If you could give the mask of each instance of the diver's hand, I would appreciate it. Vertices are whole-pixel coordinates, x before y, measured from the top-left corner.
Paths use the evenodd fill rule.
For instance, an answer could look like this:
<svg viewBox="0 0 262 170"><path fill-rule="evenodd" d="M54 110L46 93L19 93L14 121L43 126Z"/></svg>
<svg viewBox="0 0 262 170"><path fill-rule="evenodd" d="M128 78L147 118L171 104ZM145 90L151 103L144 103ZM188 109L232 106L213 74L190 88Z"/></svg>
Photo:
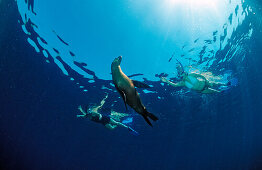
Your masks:
<svg viewBox="0 0 262 170"><path fill-rule="evenodd" d="M82 114L83 115L77 115L77 117L84 117L88 114L84 112L81 106L81 104L78 108Z"/></svg>
<svg viewBox="0 0 262 170"><path fill-rule="evenodd" d="M168 83L168 80L164 77L162 77L159 79L163 82Z"/></svg>
<svg viewBox="0 0 262 170"><path fill-rule="evenodd" d="M83 110L81 106L82 105L78 106L78 108L82 113L83 111Z"/></svg>

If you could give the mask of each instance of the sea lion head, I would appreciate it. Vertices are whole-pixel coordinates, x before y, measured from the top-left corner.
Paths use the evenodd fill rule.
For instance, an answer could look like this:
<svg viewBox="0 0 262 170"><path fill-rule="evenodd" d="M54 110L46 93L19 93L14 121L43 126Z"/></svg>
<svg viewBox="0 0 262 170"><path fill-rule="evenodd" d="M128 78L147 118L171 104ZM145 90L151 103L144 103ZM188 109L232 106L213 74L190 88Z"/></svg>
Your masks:
<svg viewBox="0 0 262 170"><path fill-rule="evenodd" d="M120 57L115 58L111 65L112 70L114 68L118 68L116 67L120 66L122 60L122 56L118 56Z"/></svg>

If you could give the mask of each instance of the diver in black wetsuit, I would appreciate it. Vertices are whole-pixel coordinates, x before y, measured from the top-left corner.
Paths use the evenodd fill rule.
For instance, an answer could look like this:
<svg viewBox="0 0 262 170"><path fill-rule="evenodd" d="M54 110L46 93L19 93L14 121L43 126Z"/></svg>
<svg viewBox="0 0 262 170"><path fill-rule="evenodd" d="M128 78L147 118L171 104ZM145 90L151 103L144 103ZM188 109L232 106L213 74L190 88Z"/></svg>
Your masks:
<svg viewBox="0 0 262 170"><path fill-rule="evenodd" d="M115 129L118 125L119 126L126 128L135 135L138 135L138 132L137 132L130 127L120 122L119 122L108 116L100 114L98 111L103 105L105 102L106 97L107 99L107 95L101 102L101 105L94 108L91 108L85 111L84 111L80 105L78 108L82 114L83 115L77 115L77 117L82 117L89 118L91 121L102 124L103 125L107 128L111 130Z"/></svg>

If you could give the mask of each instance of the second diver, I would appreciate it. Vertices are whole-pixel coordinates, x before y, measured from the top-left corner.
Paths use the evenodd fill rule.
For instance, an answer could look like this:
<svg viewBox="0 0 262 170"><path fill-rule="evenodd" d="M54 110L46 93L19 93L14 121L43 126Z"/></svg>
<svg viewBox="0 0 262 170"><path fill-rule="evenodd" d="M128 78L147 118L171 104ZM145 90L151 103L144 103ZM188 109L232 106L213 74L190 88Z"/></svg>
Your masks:
<svg viewBox="0 0 262 170"><path fill-rule="evenodd" d="M186 73L181 63L177 60L178 63L176 68L177 68L178 75L181 80L179 82L175 83L172 82L163 77L160 78L162 82L168 83L170 85L174 87L186 87L194 91L205 94L216 93L222 92L213 88L213 87L218 86L229 86L231 82L230 81L227 83L226 84L208 80L207 76L208 78L209 76L210 78L210 74L213 75L210 72L206 73L198 74L200 73ZM211 77L215 77L213 76L211 76Z"/></svg>
<svg viewBox="0 0 262 170"><path fill-rule="evenodd" d="M78 108L82 114L81 115L77 115L78 119L80 117L89 118L91 121L102 124L103 125L107 128L111 130L112 130L119 126L128 129L131 133L135 135L139 135L139 133L137 132L129 126L126 125L122 123L121 122L114 119L109 116L105 115L103 115L97 111L100 109L101 109L104 104L106 99L109 96L107 96L100 102L102 103L98 106L84 110L83 109L80 105Z"/></svg>

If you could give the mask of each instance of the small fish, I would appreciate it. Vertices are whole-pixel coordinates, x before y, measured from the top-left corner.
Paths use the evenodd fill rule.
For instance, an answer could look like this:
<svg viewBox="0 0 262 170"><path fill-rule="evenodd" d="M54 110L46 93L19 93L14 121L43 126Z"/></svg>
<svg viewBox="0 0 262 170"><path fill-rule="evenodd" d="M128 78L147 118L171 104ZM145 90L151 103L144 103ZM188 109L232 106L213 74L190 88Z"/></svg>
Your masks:
<svg viewBox="0 0 262 170"><path fill-rule="evenodd" d="M58 54L60 54L58 50L54 48L52 49Z"/></svg>
<svg viewBox="0 0 262 170"><path fill-rule="evenodd" d="M195 51L194 50L195 48L193 48L188 51L189 52Z"/></svg>
<svg viewBox="0 0 262 170"><path fill-rule="evenodd" d="M217 30L213 32L213 36L217 35L218 31Z"/></svg>
<svg viewBox="0 0 262 170"><path fill-rule="evenodd" d="M66 42L58 35L57 34L55 31L53 31L56 35L59 40L66 45L68 46L70 45Z"/></svg>
<svg viewBox="0 0 262 170"><path fill-rule="evenodd" d="M204 39L205 43L210 44L212 43L212 40L205 40Z"/></svg>
<svg viewBox="0 0 262 170"><path fill-rule="evenodd" d="M170 62L174 56L175 53L173 53L171 58L170 58L168 62Z"/></svg>
<svg viewBox="0 0 262 170"><path fill-rule="evenodd" d="M135 74L133 74L128 76L129 78L132 77L144 75L145 74L139 73Z"/></svg>
<svg viewBox="0 0 262 170"><path fill-rule="evenodd" d="M194 43L196 43L199 39L198 37L195 41L194 39Z"/></svg>
<svg viewBox="0 0 262 170"><path fill-rule="evenodd" d="M75 55L73 52L69 51L70 54L73 58Z"/></svg>

